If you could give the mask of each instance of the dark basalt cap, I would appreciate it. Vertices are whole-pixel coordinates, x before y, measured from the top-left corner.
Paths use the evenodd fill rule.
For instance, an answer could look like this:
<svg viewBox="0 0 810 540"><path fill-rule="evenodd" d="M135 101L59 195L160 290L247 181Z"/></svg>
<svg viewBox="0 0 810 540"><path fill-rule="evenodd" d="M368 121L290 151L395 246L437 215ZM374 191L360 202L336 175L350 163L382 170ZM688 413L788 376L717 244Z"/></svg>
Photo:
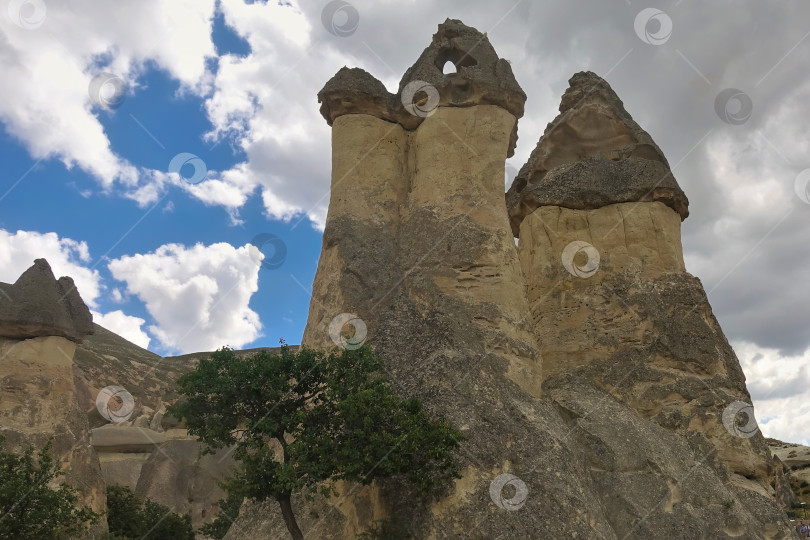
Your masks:
<svg viewBox="0 0 810 540"><path fill-rule="evenodd" d="M672 174L666 158L647 132L634 121L608 83L592 72L580 72L572 77L561 101L560 114L549 124L527 162L521 169L505 196L513 233L517 238L521 221L539 206L560 206L575 209L591 209L622 202L659 201L674 209L684 220L688 215L688 200Z"/></svg>
<svg viewBox="0 0 810 540"><path fill-rule="evenodd" d="M72 279L66 276L56 280L46 259L37 259L32 267L25 271L13 285L0 284L0 337L15 339L26 339L45 336L61 336L81 344L84 337L93 333L92 315L80 296Z"/></svg>
<svg viewBox="0 0 810 540"><path fill-rule="evenodd" d="M499 58L486 35L458 20L449 19L440 24L431 44L425 49L414 65L407 70L401 81L397 95L389 93L381 82L362 69L342 68L324 87L318 94L321 113L330 125L338 115L360 113L373 115L388 121L399 123L407 129L415 129L428 114L414 114L407 109L428 104L431 110L438 106L467 107L477 105L494 105L502 107L518 118L523 116L526 96L514 77L510 64L506 60ZM517 138L517 125L515 125L507 155L512 156ZM456 65L456 73L444 74L442 69L448 60Z"/></svg>

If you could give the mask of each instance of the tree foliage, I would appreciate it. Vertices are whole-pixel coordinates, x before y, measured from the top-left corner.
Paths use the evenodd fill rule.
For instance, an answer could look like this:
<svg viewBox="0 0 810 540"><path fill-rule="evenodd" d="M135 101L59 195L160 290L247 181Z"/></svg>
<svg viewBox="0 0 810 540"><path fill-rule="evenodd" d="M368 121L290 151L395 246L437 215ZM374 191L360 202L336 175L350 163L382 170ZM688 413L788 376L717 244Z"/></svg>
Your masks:
<svg viewBox="0 0 810 540"><path fill-rule="evenodd" d="M107 491L108 523L111 536L117 539L162 540L166 539L179 540L194 540L195 536L192 526L190 514L178 515L165 506L147 499L144 503L134 494L130 488L123 486L108 486Z"/></svg>
<svg viewBox="0 0 810 540"><path fill-rule="evenodd" d="M229 493L259 501L271 498L279 501L286 522L294 538L301 538L289 504L291 494L301 492L308 496L318 491L326 496L336 493L335 485L338 480L368 484L377 479L399 476L411 482L422 493L426 495L447 479L460 477L459 466L454 451L464 437L445 421L431 419L417 399L401 399L382 373L383 363L367 345L359 349L328 353L303 348L295 352L285 345L276 353L262 351L249 356L237 356L232 349L223 348L200 362L195 371L181 377L178 384L185 398L170 408L170 413L184 420L189 432L208 445L209 451L235 445L234 456L238 464L232 477L225 486Z"/></svg>
<svg viewBox="0 0 810 540"><path fill-rule="evenodd" d="M219 511L214 521L204 525L200 529L200 533L206 536L217 540L224 538L231 526L238 516L241 505L243 501L243 497L235 493L228 493L227 498L219 501Z"/></svg>
<svg viewBox="0 0 810 540"><path fill-rule="evenodd" d="M77 489L62 483L56 488L50 486L62 475L59 461L52 456L52 439L34 456L34 447L30 446L20 455L9 452L0 451L0 539L40 539L63 538L79 534L98 521L100 516L87 506L78 507ZM4 442L4 438L0 436L0 448Z"/></svg>

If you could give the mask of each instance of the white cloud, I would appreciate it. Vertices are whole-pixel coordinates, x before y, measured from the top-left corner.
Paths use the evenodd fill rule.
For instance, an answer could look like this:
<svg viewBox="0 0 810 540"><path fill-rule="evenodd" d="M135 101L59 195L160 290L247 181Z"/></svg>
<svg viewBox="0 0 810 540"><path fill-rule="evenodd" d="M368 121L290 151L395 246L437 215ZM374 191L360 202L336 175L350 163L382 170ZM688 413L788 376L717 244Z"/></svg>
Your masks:
<svg viewBox="0 0 810 540"><path fill-rule="evenodd" d="M747 380L747 384L755 408L757 420L764 435L788 442L810 444L810 348L798 355L790 356L783 356L775 349L763 348L749 342L734 342L733 346L738 355Z"/></svg>
<svg viewBox="0 0 810 540"><path fill-rule="evenodd" d="M223 0L222 7L226 23L251 44L251 54L245 58L228 55L221 57L212 95L205 103L207 114L214 127L208 136L212 140L231 135L247 155L247 160L222 173L220 179L222 183L196 195L204 200L230 206L243 204L243 199L259 185L266 213L270 218L288 220L298 214L306 215L319 229L324 225L330 185L330 135L328 126L319 113L315 93L344 64L363 64L321 40L326 33L319 20L315 24L297 7L274 2L246 4L240 0Z"/></svg>
<svg viewBox="0 0 810 540"><path fill-rule="evenodd" d="M104 314L95 311L91 311L95 323L141 347L147 349L151 340L149 336L142 330L142 326L146 321L141 318L124 314L120 309Z"/></svg>
<svg viewBox="0 0 810 540"><path fill-rule="evenodd" d="M87 244L68 238L60 238L55 232L43 233L32 231L19 231L13 233L0 229L0 281L12 283L39 258L46 258L56 277L68 276L73 278L79 293L86 304L94 308L103 288L98 271L87 267L91 260Z"/></svg>
<svg viewBox="0 0 810 540"><path fill-rule="evenodd" d="M163 245L153 253L126 256L109 262L109 269L117 280L126 282L127 294L138 295L157 324L149 327L150 333L158 339L163 347L171 351L188 352L214 349L227 345L238 348L260 337L261 325L258 314L248 307L252 294L258 290L258 265L251 259L247 246L236 248L224 242L207 246L199 244L188 248L178 244Z"/></svg>
<svg viewBox="0 0 810 540"><path fill-rule="evenodd" d="M131 87L136 86L137 77L150 61L183 84L183 91L204 93L210 84L210 75L206 73L205 59L216 55L211 38L211 22L214 11L215 0L180 0L169 2L150 0L131 2L100 3L89 0L74 0L70 2L48 2L44 23L39 28L25 29L13 24L4 5L0 18L0 93L0 118L9 133L21 141L34 159L58 158L69 168L75 165L93 174L107 190L117 181L128 190L138 183L139 170L115 153L96 114L116 114L92 108L88 92L91 79L100 71L107 71L128 79Z"/></svg>

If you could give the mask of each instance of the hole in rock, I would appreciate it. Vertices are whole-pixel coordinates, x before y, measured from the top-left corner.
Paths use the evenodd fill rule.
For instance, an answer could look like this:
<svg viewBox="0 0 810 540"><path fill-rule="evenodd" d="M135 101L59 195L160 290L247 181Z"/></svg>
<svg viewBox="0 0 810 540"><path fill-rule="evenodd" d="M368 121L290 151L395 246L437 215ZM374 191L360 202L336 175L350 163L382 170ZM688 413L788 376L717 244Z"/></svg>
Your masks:
<svg viewBox="0 0 810 540"><path fill-rule="evenodd" d="M475 58L463 51L456 49L445 49L440 51L436 58L436 66L438 69L442 69L444 74L456 73L461 67L467 67L476 66L478 63ZM452 71L448 71L448 63L452 63Z"/></svg>
<svg viewBox="0 0 810 540"><path fill-rule="evenodd" d="M449 74L453 74L457 73L457 70L455 65L452 61L448 60L444 65L443 70L443 74L447 75Z"/></svg>

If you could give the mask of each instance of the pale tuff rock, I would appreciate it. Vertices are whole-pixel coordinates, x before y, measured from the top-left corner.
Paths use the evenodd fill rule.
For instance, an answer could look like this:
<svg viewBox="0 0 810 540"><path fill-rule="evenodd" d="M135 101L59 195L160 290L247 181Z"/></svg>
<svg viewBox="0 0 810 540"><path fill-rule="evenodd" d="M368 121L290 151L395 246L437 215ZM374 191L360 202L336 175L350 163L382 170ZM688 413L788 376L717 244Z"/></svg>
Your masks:
<svg viewBox="0 0 810 540"><path fill-rule="evenodd" d="M563 104L572 117L537 166L523 167L555 179L553 197L543 201L543 188L533 195L541 203L509 218L503 196L504 160L513 141L517 92L509 93L511 72L500 81L506 93L496 101L487 73L498 73L497 54L477 57L478 66L463 66L463 52L476 53L467 37L481 35L449 20L402 82L418 78L441 89L439 107L410 126L402 122L371 76L342 70L320 95L333 135L332 193L303 345L322 349L336 346L329 326L341 313L359 317L367 326L367 340L385 360L387 370L402 395L420 398L432 414L443 416L469 436L461 453L464 476L433 497L420 498L396 479L363 487L343 486L335 499L293 497L293 506L307 538L353 539L383 518L406 524L413 538L602 538L607 539L790 538L790 527L767 482L773 465L759 435L747 439L733 437L720 422L725 404L748 399L741 368L712 315L699 281L685 273L678 231L687 203L674 182L648 197L641 191L669 167L657 147L600 85L586 109L577 109L578 82ZM288 534L274 502L245 506L227 538L284 538ZM568 240L591 242L602 252L602 267L588 279L570 274L560 258ZM524 499L512 510L491 496L493 482L506 472L521 480ZM442 56L457 46L460 77L472 79L466 94L439 73ZM571 207L567 203L594 193L589 204ZM560 327L542 334L537 319ZM549 350L552 367L541 365L540 353ZM590 271L588 262L574 258L571 263ZM621 185L615 189L601 185L618 178ZM512 237L520 233L519 259Z"/></svg>
<svg viewBox="0 0 810 540"><path fill-rule="evenodd" d="M79 406L73 379L72 362L76 345L93 332L91 315L74 286L72 279L65 277L56 280L46 260L40 258L11 285L0 283L0 432L6 439L6 449L21 451L29 445L42 448L51 436L54 440L54 455L62 461L65 474L64 480L78 490L80 503L87 505L102 514L106 505L106 493L98 458L88 439L89 428L86 414ZM93 530L98 533L107 527L104 519Z"/></svg>
<svg viewBox="0 0 810 540"><path fill-rule="evenodd" d="M660 201L675 210L683 220L688 216L688 200L676 181L662 152L649 135L633 120L607 82L591 72L581 72L571 77L569 87L563 96L558 117L548 125L526 164L522 167L506 195L513 234L517 237L522 220L539 206L558 206L574 209L595 209L609 204L640 201Z"/></svg>
<svg viewBox="0 0 810 540"><path fill-rule="evenodd" d="M50 437L54 439L53 455L61 461L65 472L64 481L78 490L80 504L90 505L96 512L103 513L106 505L105 486L96 452L89 442L87 416L77 403L71 367L75 343L61 336L52 336L18 340L0 338L0 434L6 438L5 450L21 451L30 445L41 449ZM106 529L106 518L102 519L95 531Z"/></svg>
<svg viewBox="0 0 810 540"><path fill-rule="evenodd" d="M519 225L519 252L532 310L533 327L543 359L544 388L558 404L564 400L558 391L589 380L602 387L643 417L684 436L702 464L711 465L724 482L730 482L745 497L775 498L770 481L777 473L761 434L740 438L724 420L723 411L733 403L751 403L740 365L714 317L699 280L686 273L680 239L680 221L686 217L686 199L669 173L668 165L650 136L634 123L606 82L592 74L577 74L563 98L560 117L549 126L507 195L513 226ZM626 495L614 494L617 501Z"/></svg>
<svg viewBox="0 0 810 540"><path fill-rule="evenodd" d="M439 28L432 41L412 67L407 70L401 81L397 94L390 94L381 82L362 69L344 67L330 80L318 94L321 113L330 125L340 116L350 114L368 114L389 122L398 123L408 130L414 130L437 106L468 107L479 105L496 105L511 113L515 120L510 128L510 136L507 151L508 156L513 155L517 137L517 120L523 115L526 96L515 79L508 61L498 57L487 36L457 20L447 19ZM456 73L443 74L443 67L448 60L456 66ZM414 115L414 106L421 111Z"/></svg>
<svg viewBox="0 0 810 540"><path fill-rule="evenodd" d="M93 333L92 317L87 307L82 300L71 277L63 277L56 280L46 259L37 259L32 267L25 271L13 285L0 283L0 337L23 339L44 336L60 336L80 344L85 336Z"/></svg>
<svg viewBox="0 0 810 540"><path fill-rule="evenodd" d="M135 490L136 495L142 499L148 499L166 505L179 514L190 513L193 526L197 527L214 519L218 511L218 502L228 496L218 485L228 476L233 465L232 452L228 449L222 449L213 454L202 455L204 446L193 437L170 433L170 437L152 452L142 465Z"/></svg>

